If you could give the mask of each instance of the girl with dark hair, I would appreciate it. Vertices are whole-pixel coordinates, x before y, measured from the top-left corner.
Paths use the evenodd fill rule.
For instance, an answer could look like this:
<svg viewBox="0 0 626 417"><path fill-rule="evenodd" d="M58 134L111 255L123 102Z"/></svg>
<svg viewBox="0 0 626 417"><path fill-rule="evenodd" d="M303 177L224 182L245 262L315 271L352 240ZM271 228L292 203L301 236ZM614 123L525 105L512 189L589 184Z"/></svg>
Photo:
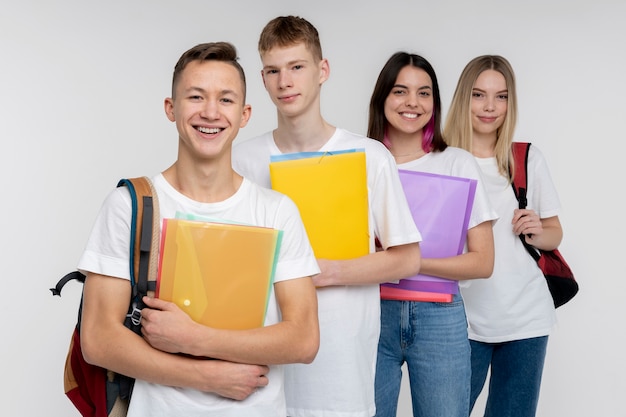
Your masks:
<svg viewBox="0 0 626 417"><path fill-rule="evenodd" d="M464 150L446 145L440 130L441 107L438 83L433 67L421 56L399 51L391 56L380 73L370 101L368 136L384 143L393 155L399 169L470 178L478 180L468 228L465 249L461 255L444 258L422 258L420 273L455 280L464 280L489 277L492 272L494 253L492 223L497 217L490 205L481 180L480 170L471 154ZM454 294L452 302L448 303L381 299L381 333L379 341L375 383L377 416L396 416L397 406L402 376L401 366L406 362L409 376L414 416L443 417L467 417L469 413L470 373L470 349L463 301L460 294Z"/></svg>

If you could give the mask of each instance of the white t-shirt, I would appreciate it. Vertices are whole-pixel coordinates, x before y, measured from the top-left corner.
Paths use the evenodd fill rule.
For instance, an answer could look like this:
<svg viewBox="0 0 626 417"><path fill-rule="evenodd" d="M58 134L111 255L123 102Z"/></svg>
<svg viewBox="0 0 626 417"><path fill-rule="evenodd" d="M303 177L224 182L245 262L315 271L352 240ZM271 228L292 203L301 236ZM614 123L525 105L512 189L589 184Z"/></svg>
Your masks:
<svg viewBox="0 0 626 417"><path fill-rule="evenodd" d="M443 152L430 152L419 158L405 163L398 164L398 169L439 174L474 179L478 180L468 227L470 229L486 221L497 220L497 214L491 205L485 187L483 183L481 171L472 154L460 148L448 146Z"/></svg>
<svg viewBox="0 0 626 417"><path fill-rule="evenodd" d="M491 202L500 219L494 224L495 258L493 275L487 280L470 280L461 283L461 291L464 298L469 325L469 339L490 343L496 343L548 335L556 320L555 308L544 277L536 262L528 253L517 235L513 233L511 221L518 204L511 185L506 178L499 174L495 158L475 158L482 170L486 188ZM528 208L536 211L542 219L558 215L560 210L560 202L545 160L539 149L532 145L529 152L527 181L528 185Z"/></svg>
<svg viewBox="0 0 626 417"><path fill-rule="evenodd" d="M259 186L245 179L236 193L224 201L213 203L201 203L188 198L176 191L160 173L152 179L158 196L161 218L174 218L177 211L212 218L221 218L239 222L278 229L284 231L275 274L275 282L314 275L320 272L295 204L286 196ZM283 366L270 366L269 385L261 389L243 401L237 401L191 389L177 388L154 384L139 380L135 381L128 417L213 416L257 416L272 417L286 415L284 395ZM129 279L129 258L131 202L126 187L121 187L112 191L102 206L86 248L78 264L80 270L122 278ZM270 325L280 321L280 314L273 290L270 295L265 324Z"/></svg>
<svg viewBox="0 0 626 417"><path fill-rule="evenodd" d="M369 417L375 414L374 381L378 340L380 331L380 305L379 284L358 286L336 286L317 289L321 338L319 351L313 363L308 365L296 364L286 366L285 375L288 415L293 417L314 416L337 417ZM384 248L421 241L421 236L414 223L398 175L394 159L385 147L377 141L336 128L335 133L319 151L331 151L365 148L366 157L368 193L370 209L370 251L375 252L374 238L378 237ZM272 132L240 143L233 148L233 165L238 172L266 187L271 187L269 172L270 155L281 154L274 141Z"/></svg>

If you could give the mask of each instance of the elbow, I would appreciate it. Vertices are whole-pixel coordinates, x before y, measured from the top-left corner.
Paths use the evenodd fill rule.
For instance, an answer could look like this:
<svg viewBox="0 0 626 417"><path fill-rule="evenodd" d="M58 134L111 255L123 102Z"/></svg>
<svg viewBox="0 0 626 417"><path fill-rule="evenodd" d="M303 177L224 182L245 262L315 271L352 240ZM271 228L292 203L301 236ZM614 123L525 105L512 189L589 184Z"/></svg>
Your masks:
<svg viewBox="0 0 626 417"><path fill-rule="evenodd" d="M298 363L309 364L313 362L318 352L320 342L319 329L320 328L316 327L316 331L310 331L307 337L302 338L302 342L298 350L297 348L298 355L294 362Z"/></svg>
<svg viewBox="0 0 626 417"><path fill-rule="evenodd" d="M319 344L314 347L312 346L308 349L304 350L303 353L297 362L300 363L305 364L309 364L313 362L317 354L319 346Z"/></svg>
<svg viewBox="0 0 626 417"><path fill-rule="evenodd" d="M409 261L408 263L410 270L407 276L411 276L416 275L420 272L421 266L421 252L419 244L416 243L412 249L412 253L410 257L408 257Z"/></svg>
<svg viewBox="0 0 626 417"><path fill-rule="evenodd" d="M485 279L487 279L491 277L493 273L494 267L494 258L492 257L489 259L484 261L481 266L480 276Z"/></svg>
<svg viewBox="0 0 626 417"><path fill-rule="evenodd" d="M488 279L492 276L493 272L493 264L492 264L484 267L484 269L481 273L482 278L484 279Z"/></svg>
<svg viewBox="0 0 626 417"><path fill-rule="evenodd" d="M94 341L88 336L88 332L82 331L79 338L80 349L82 353L83 358L88 364L93 365L100 366L100 358L99 354L98 343ZM77 339L73 342L76 343Z"/></svg>

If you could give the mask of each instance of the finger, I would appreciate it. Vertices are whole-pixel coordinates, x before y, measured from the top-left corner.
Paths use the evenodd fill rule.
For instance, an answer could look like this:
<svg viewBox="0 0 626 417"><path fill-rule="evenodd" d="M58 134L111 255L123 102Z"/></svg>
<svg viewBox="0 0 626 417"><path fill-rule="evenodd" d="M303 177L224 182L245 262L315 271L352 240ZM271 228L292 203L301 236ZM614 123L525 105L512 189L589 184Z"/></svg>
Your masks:
<svg viewBox="0 0 626 417"><path fill-rule="evenodd" d="M149 307L155 309L164 310L168 309L168 307L171 303L168 302L160 299L144 296L143 298L143 302Z"/></svg>

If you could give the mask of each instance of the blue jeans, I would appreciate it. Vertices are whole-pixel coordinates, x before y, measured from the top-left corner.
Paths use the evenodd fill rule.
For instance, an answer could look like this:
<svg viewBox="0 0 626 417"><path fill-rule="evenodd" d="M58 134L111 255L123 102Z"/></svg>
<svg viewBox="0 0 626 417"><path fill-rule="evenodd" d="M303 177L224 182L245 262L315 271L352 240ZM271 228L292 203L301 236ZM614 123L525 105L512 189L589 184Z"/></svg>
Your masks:
<svg viewBox="0 0 626 417"><path fill-rule="evenodd" d="M453 303L440 303L381 300L381 333L379 341L375 383L377 417L396 417L402 374L401 366L406 361L409 377L414 417L465 417L469 416L470 366L470 348L467 332L467 323L461 295L455 295Z"/></svg>
<svg viewBox="0 0 626 417"><path fill-rule="evenodd" d="M487 343L471 341L471 351L472 373L470 409L472 409L485 383L488 370L491 366L488 397L484 417L535 417L545 357L547 348L548 336L539 337L500 343Z"/></svg>

